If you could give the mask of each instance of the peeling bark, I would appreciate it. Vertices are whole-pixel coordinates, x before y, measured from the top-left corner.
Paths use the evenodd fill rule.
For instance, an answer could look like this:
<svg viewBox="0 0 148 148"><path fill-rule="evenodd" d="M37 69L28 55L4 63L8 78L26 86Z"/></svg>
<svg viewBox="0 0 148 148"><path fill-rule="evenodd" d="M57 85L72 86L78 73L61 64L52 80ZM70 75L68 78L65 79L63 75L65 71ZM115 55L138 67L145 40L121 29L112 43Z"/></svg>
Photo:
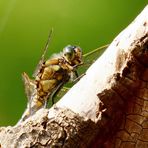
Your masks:
<svg viewBox="0 0 148 148"><path fill-rule="evenodd" d="M35 147L39 148L46 147L67 147L74 148L78 147L83 148L91 147L95 148L147 148L148 146L148 5L135 20L123 31L117 36L109 47L105 52L88 70L83 78L58 102L50 109L42 109L22 123L20 123L13 127L0 127L0 144L2 148L15 147Z"/></svg>

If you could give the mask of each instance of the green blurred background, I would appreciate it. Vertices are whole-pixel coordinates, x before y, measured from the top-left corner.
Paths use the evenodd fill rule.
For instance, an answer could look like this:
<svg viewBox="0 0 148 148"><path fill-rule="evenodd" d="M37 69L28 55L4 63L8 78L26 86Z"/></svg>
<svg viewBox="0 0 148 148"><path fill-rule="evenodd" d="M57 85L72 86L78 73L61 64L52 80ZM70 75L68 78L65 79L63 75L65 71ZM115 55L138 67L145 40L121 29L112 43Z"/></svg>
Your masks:
<svg viewBox="0 0 148 148"><path fill-rule="evenodd" d="M62 48L68 44L75 44L81 46L84 50L85 53L100 46L111 42L117 34L125 28L139 13L147 3L147 0L121 0L123 1L115 0L76 0L72 1L68 0L0 0L0 126L13 125L18 121L26 106L26 102L27 100L25 96L21 75L22 72L27 72L30 76L35 68L42 53L42 48L44 47L50 28L53 27L54 31L48 55L52 53L59 52Z"/></svg>

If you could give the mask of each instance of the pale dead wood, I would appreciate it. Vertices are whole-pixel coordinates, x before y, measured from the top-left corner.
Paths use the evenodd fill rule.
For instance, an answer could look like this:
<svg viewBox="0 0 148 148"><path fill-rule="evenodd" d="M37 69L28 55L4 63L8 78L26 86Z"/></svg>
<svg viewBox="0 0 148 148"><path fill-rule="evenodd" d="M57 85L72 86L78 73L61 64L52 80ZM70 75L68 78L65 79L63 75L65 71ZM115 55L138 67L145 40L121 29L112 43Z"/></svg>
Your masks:
<svg viewBox="0 0 148 148"><path fill-rule="evenodd" d="M144 148L148 147L148 5L135 20L123 31L117 36L109 47L105 52L89 69L86 74L63 98L49 110L41 109L32 117L31 117L24 122L19 124L14 127L4 127L0 129L0 142L2 147L54 147L83 147L81 148L90 147L95 147L100 148L104 147L109 148L114 147L121 148L119 147L134 148L139 147Z"/></svg>

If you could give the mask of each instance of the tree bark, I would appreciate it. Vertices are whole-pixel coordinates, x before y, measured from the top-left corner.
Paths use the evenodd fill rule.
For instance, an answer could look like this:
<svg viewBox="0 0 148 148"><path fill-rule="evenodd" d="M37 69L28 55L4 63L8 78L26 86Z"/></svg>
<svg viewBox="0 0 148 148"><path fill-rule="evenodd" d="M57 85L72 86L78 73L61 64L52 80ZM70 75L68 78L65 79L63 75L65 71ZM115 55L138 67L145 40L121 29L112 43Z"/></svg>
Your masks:
<svg viewBox="0 0 148 148"><path fill-rule="evenodd" d="M13 127L0 127L0 144L2 148L27 147L35 147L39 148L46 147L51 147L78 148L76 147L85 148L89 147L95 148L147 148L148 146L148 6L143 10L140 14L131 24L116 37L105 52L87 71L85 76L58 102L50 109L40 109L36 114L25 121Z"/></svg>

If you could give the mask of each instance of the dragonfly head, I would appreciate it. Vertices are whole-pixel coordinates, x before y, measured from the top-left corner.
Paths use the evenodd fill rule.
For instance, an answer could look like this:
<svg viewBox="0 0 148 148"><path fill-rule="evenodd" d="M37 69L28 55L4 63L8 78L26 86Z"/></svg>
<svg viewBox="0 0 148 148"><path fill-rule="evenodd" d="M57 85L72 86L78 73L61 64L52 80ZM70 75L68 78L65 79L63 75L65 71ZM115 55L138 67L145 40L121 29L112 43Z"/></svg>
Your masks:
<svg viewBox="0 0 148 148"><path fill-rule="evenodd" d="M70 45L66 46L63 50L63 56L64 58L70 65L75 66L82 64L82 50L79 46L75 46Z"/></svg>

